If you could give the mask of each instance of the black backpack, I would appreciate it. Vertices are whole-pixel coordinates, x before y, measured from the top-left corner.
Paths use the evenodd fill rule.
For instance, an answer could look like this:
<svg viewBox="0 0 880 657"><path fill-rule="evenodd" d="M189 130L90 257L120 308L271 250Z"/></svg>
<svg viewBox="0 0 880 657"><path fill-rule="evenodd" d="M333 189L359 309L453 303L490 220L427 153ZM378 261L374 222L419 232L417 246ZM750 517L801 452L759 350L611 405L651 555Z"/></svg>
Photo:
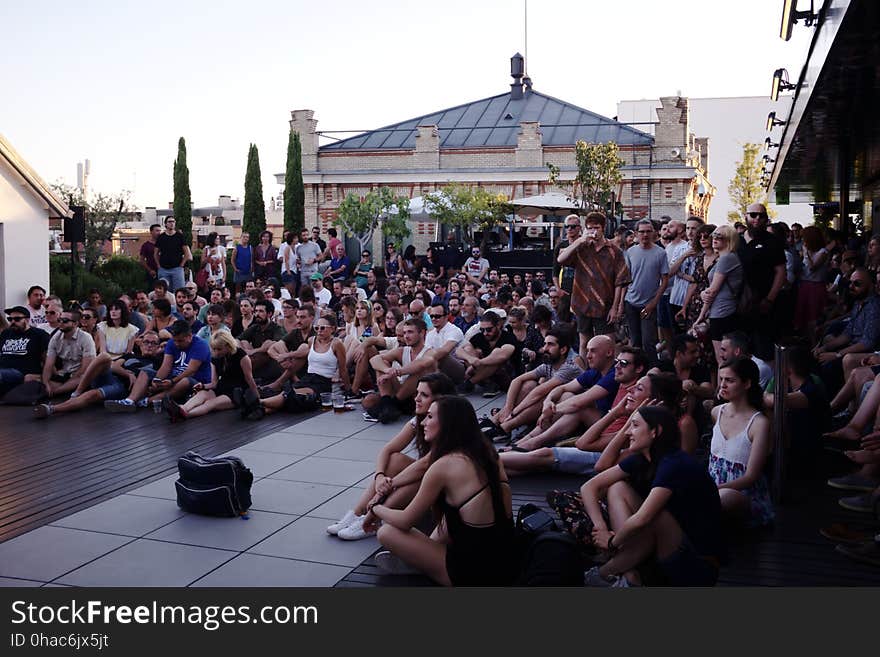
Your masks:
<svg viewBox="0 0 880 657"><path fill-rule="evenodd" d="M238 457L227 457L207 458L190 451L178 459L178 468L180 477L175 483L178 506L188 512L204 515L227 517L233 517L245 514L252 504L250 492L253 481L253 474Z"/></svg>
<svg viewBox="0 0 880 657"><path fill-rule="evenodd" d="M559 530L550 515L533 504L525 504L517 512L516 532L521 552L521 565L516 582L518 586L583 586L585 564L579 544L570 534Z"/></svg>

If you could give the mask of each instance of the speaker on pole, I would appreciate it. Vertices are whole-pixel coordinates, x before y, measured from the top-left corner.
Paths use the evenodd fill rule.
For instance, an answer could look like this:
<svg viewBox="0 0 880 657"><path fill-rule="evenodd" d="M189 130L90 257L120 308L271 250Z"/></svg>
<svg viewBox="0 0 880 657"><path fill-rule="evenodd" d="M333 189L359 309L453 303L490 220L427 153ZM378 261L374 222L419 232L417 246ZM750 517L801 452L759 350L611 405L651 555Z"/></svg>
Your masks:
<svg viewBox="0 0 880 657"><path fill-rule="evenodd" d="M69 206L73 212L73 217L65 217L63 221L63 227L64 241L71 243L84 243L85 239L85 206Z"/></svg>

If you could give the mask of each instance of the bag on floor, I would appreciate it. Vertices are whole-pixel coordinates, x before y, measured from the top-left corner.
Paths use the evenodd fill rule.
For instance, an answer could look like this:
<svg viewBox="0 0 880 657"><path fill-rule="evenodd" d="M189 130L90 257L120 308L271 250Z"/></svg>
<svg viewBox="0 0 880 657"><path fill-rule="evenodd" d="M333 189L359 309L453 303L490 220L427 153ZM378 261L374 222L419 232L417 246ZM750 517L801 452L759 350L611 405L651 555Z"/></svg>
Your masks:
<svg viewBox="0 0 880 657"><path fill-rule="evenodd" d="M522 586L582 586L585 563L578 542L568 533L559 531L551 515L533 504L525 504L518 510L516 524L516 532L522 556L521 565L516 584Z"/></svg>
<svg viewBox="0 0 880 657"><path fill-rule="evenodd" d="M253 481L253 474L238 457L223 457L211 458L203 457L191 450L178 459L179 478L175 483L178 506L184 510L193 513L212 516L233 517L245 514L252 504L250 492Z"/></svg>
<svg viewBox="0 0 880 657"><path fill-rule="evenodd" d="M39 381L28 381L17 385L8 390L2 397L2 403L6 405L26 406L30 406L41 402L47 398L45 386Z"/></svg>

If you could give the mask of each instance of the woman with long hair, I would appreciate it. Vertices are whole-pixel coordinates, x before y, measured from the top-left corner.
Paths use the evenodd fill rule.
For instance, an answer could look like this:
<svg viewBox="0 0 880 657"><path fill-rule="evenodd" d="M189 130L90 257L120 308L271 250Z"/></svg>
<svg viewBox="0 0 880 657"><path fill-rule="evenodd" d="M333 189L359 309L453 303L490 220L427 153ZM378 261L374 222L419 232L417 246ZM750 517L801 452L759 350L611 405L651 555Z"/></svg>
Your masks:
<svg viewBox="0 0 880 657"><path fill-rule="evenodd" d="M220 304L208 304L205 319L205 325L196 333L197 337L209 342L212 336L219 331L231 331L224 321L226 315L224 306Z"/></svg>
<svg viewBox="0 0 880 657"><path fill-rule="evenodd" d="M384 267L386 276L389 280L393 280L398 274L402 272L401 260L400 256L396 253L396 249L394 243L389 243L386 247Z"/></svg>
<svg viewBox="0 0 880 657"><path fill-rule="evenodd" d="M204 264L203 269L207 272L206 282L209 287L220 287L225 284L226 276L225 264L226 250L222 245L218 244L218 232L210 232L207 237L202 259Z"/></svg>
<svg viewBox="0 0 880 657"><path fill-rule="evenodd" d="M816 344L816 325L825 307L828 295L827 288L829 254L825 247L825 240L821 229L815 226L809 226L803 229L803 268L797 290L797 298L794 317L794 327L803 332L810 344Z"/></svg>
<svg viewBox="0 0 880 657"><path fill-rule="evenodd" d="M354 321L347 325L344 343L347 354L347 361L349 365L353 363L357 352L361 350L361 345L365 339L375 336L380 334L378 325L374 322L372 314L372 304L366 300L358 300L355 305Z"/></svg>
<svg viewBox="0 0 880 657"><path fill-rule="evenodd" d="M382 449L377 458L375 475L354 508L350 510L338 521L327 528L327 532L344 540L358 540L375 534L375 518L368 514L367 510L370 505L380 501L390 508L401 508L410 502L414 496L429 464L428 456L429 446L425 439L422 423L432 402L443 395L455 394L455 387L450 378L440 371L420 377L415 396L415 415ZM411 444L415 447L418 457L414 458L404 453Z"/></svg>
<svg viewBox="0 0 880 657"><path fill-rule="evenodd" d="M416 256L416 251L414 245L408 245L401 256L398 256L400 265L400 272L411 277L416 278L418 277L418 264Z"/></svg>
<svg viewBox="0 0 880 657"><path fill-rule="evenodd" d="M386 329L385 322L385 318L388 308L387 302L383 299L372 300L372 316L379 330L379 334L384 334Z"/></svg>
<svg viewBox="0 0 880 657"><path fill-rule="evenodd" d="M585 584L595 586L633 586L641 583L638 567L652 558L670 586L711 586L715 584L724 551L721 524L721 505L718 491L705 469L698 461L681 450L681 438L676 417L664 407L644 406L633 415L627 426L629 456L616 465L596 475L581 488L582 499L593 526L592 536L595 546L607 551L610 557L605 564L585 572ZM600 502L605 499L611 527L605 518Z"/></svg>
<svg viewBox="0 0 880 657"><path fill-rule="evenodd" d="M260 241L254 249L254 278L259 279L265 282L272 278L279 279L278 269L279 267L278 256L278 249L272 245L273 234L268 229L261 232L259 237Z"/></svg>
<svg viewBox="0 0 880 657"><path fill-rule="evenodd" d="M710 451L709 473L718 486L723 510L752 526L763 526L771 523L775 516L764 471L770 452L770 422L764 414L763 394L759 382L759 370L750 358L737 358L722 364L719 369L718 392L721 399L728 402L712 409L713 428Z"/></svg>
<svg viewBox="0 0 880 657"><path fill-rule="evenodd" d="M213 411L232 409L240 405L240 397L236 390L250 390L256 399L260 396L253 376L251 360L229 331L218 331L210 337L210 346L212 354L212 382L206 386L198 382L192 389L195 394L183 404L179 404L168 395L165 405L172 421L187 419L205 415Z"/></svg>
<svg viewBox="0 0 880 657"><path fill-rule="evenodd" d="M378 532L379 541L389 550L375 555L375 565L387 572L399 572L408 564L443 585L469 585L500 586L510 584L514 575L515 553L510 490L504 469L493 446L482 434L473 407L465 398L447 396L435 400L430 406L423 423L425 440L430 445L429 464L415 497L402 511L377 503L371 507L373 514L383 523ZM415 529L414 525L433 507L439 522L430 537Z"/></svg>
<svg viewBox="0 0 880 657"><path fill-rule="evenodd" d="M132 352L138 332L138 328L129 322L129 309L127 304L118 299L110 303L106 320L101 322L97 326L97 333L98 341L96 346L98 353L107 353L113 360Z"/></svg>
<svg viewBox="0 0 880 657"><path fill-rule="evenodd" d="M736 253L739 239L735 229L730 225L717 227L712 234L712 247L718 257L707 271L709 286L700 294L704 305L697 320L698 324L708 317L708 334L712 342L717 363L721 361L720 350L723 336L738 329L738 321L737 310L739 297L745 281L743 267Z"/></svg>

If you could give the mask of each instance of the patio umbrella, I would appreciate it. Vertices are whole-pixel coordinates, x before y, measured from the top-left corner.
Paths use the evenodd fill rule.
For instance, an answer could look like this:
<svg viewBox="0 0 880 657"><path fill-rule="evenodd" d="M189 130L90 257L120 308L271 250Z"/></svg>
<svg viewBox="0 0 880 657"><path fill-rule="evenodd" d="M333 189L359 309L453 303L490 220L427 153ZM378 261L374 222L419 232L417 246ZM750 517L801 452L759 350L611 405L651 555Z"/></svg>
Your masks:
<svg viewBox="0 0 880 657"><path fill-rule="evenodd" d="M548 215L565 216L580 208L580 202L571 199L564 194L556 192L550 192L542 194L511 200L516 214L528 216L541 215Z"/></svg>

